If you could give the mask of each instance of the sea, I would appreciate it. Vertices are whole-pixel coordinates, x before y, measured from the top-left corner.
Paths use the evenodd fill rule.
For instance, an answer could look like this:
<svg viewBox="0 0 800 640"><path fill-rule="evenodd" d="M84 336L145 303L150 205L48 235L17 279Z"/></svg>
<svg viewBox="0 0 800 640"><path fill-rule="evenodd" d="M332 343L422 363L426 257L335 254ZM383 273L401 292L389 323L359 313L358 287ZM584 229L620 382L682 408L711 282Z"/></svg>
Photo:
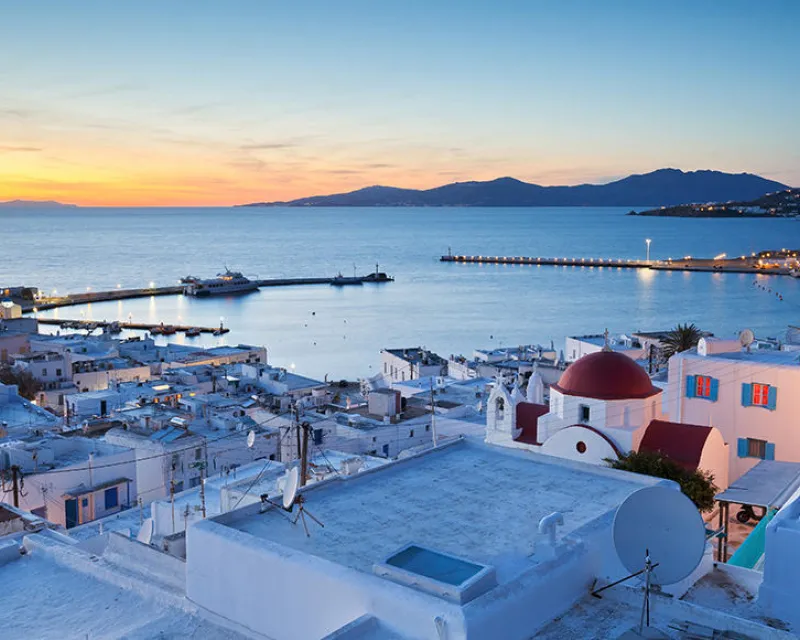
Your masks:
<svg viewBox="0 0 800 640"><path fill-rule="evenodd" d="M223 338L206 335L191 339L177 334L169 340L205 347L240 343L266 346L271 363L312 377L332 379L366 377L379 373L381 349L423 346L444 355L469 355L476 349L536 343L563 349L565 336L663 330L689 321L724 338L750 327L758 337L782 337L788 324L800 324L800 279L744 274L651 271L613 268L450 264L438 260L444 254L644 259L649 237L651 258L737 256L768 249L800 248L800 222L790 219L696 219L627 216L632 207L619 208L88 208L45 210L3 210L0 214L2 246L0 286L24 285L61 293L174 284L183 276L211 277L228 267L251 277L326 277L369 273L378 267L396 279L391 283L341 287L322 285L268 288L240 296L200 299L172 296L102 303L42 312L40 317L177 323L231 328Z"/></svg>

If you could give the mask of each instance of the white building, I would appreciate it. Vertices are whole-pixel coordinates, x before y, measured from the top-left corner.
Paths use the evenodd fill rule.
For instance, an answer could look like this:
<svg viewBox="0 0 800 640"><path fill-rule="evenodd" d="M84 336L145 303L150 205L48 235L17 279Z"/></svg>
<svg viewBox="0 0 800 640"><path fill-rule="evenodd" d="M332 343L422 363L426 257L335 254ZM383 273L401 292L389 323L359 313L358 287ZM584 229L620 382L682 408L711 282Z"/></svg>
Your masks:
<svg viewBox="0 0 800 640"><path fill-rule="evenodd" d="M14 385L7 385L0 383L0 441L5 437L24 437L43 432L61 430L62 421L52 414L22 397L18 393L18 388Z"/></svg>
<svg viewBox="0 0 800 640"><path fill-rule="evenodd" d="M609 349L583 356L571 365L550 389L549 405L543 403L542 380L535 376L531 377L524 395L516 381L509 385L501 381L496 384L487 402L486 437L487 442L518 448L523 448L573 460L600 464L632 451L651 451L660 453L691 470L699 469L712 473L719 488L728 487L728 454L724 439L718 430L685 420L672 422L662 412L662 389L654 385L644 370L629 357Z"/></svg>
<svg viewBox="0 0 800 640"><path fill-rule="evenodd" d="M751 350L742 349L738 340L720 341L703 339L697 349L677 354L669 360L669 415L677 421L713 426L721 432L729 448L731 481L735 480L761 459L800 462L800 443L796 431L800 409L800 353L796 351Z"/></svg>
<svg viewBox="0 0 800 640"><path fill-rule="evenodd" d="M400 382L430 376L436 376L447 375L447 362L438 355L421 347L414 348L392 349L385 349L381 350L382 370L383 375L393 382Z"/></svg>
<svg viewBox="0 0 800 640"><path fill-rule="evenodd" d="M76 437L54 436L13 441L0 445L0 466L7 476L14 465L24 477L24 491L19 493L19 507L45 517L54 523L70 528L118 512L135 504L137 496L135 457L132 450L95 439ZM9 483L3 483L2 501L13 502L13 489Z"/></svg>
<svg viewBox="0 0 800 640"><path fill-rule="evenodd" d="M309 520L310 537L275 510L256 504L195 524L187 533L187 597L200 605L271 639L320 638L348 630L352 637L519 639L533 637L537 631L586 596L594 578L625 575L611 545L610 529L614 510L634 489L665 481L462 441L385 466L375 471L309 485L303 492L308 512L324 524L324 528ZM552 545L547 535L536 533L542 519L555 511L563 512L563 522ZM292 615L301 602L314 602L313 615ZM258 604L264 602L289 615L264 615ZM271 576L253 590L251 577ZM456 581L446 573L448 569L462 574Z"/></svg>

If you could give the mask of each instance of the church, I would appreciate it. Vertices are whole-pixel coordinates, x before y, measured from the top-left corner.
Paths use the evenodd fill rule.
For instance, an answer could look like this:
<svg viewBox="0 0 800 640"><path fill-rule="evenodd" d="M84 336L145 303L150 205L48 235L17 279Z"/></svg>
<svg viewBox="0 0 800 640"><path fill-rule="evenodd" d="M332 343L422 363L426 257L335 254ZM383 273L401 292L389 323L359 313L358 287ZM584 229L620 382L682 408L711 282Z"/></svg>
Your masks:
<svg viewBox="0 0 800 640"><path fill-rule="evenodd" d="M699 469L713 473L716 485L724 490L728 485L728 446L716 427L672 422L663 411L664 401L662 389L654 385L646 371L627 355L605 349L581 358L568 367L556 384L550 385L549 404L544 403L544 384L538 372L532 372L523 394L521 378L497 380L487 402L486 441L498 445L531 450L548 455L600 465L633 451L658 452L691 471Z"/></svg>

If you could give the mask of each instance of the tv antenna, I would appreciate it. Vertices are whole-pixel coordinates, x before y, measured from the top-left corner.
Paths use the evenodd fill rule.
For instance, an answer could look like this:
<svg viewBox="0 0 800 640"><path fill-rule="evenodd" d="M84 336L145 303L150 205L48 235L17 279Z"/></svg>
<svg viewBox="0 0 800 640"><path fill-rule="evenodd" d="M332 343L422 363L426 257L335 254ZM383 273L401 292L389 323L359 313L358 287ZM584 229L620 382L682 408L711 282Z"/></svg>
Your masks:
<svg viewBox="0 0 800 640"><path fill-rule="evenodd" d="M305 497L299 493L300 479L299 467L294 467L287 471L285 477L283 495L281 503L277 503L269 499L267 494L262 494L260 498L262 502L281 509L285 512L292 513L296 504L298 508L297 512L293 518L286 516L295 526L300 519L302 522L306 536L310 538L310 533L306 519L307 514L315 523L324 528L324 524L304 507Z"/></svg>
<svg viewBox="0 0 800 640"><path fill-rule="evenodd" d="M705 552L706 542L705 525L695 505L678 490L661 485L657 485L640 489L628 496L616 511L613 526L613 537L615 549L622 564L631 574L592 592L593 596L598 597L601 592L628 580L644 574L645 583L642 610L638 629L631 630L632 637L649 638L668 637L655 629L650 629L650 592L653 585L667 585L674 584L688 577L699 565Z"/></svg>

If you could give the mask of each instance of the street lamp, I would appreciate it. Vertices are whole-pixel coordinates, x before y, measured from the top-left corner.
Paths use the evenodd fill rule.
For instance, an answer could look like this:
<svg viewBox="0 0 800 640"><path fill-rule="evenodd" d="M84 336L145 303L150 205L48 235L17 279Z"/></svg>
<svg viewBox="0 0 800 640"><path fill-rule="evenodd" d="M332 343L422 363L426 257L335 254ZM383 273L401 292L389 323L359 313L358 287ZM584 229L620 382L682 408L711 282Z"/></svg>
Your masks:
<svg viewBox="0 0 800 640"><path fill-rule="evenodd" d="M648 238L644 241L646 242L646 260L648 264L650 261L650 250L651 240L652 239Z"/></svg>

